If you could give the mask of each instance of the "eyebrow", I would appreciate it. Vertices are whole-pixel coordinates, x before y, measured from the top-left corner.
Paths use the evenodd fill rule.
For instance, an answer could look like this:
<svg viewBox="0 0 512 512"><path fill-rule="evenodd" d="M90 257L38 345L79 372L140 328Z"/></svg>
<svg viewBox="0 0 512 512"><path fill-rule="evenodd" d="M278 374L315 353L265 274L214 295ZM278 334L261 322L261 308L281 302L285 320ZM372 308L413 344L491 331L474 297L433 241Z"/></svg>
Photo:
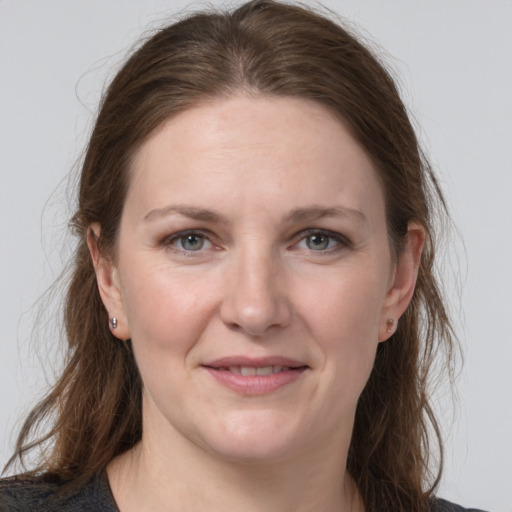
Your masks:
<svg viewBox="0 0 512 512"><path fill-rule="evenodd" d="M298 208L291 211L285 218L286 221L291 222L312 221L327 217L345 217L352 218L357 221L367 223L367 218L361 211L344 207L325 207L313 205L315 206ZM195 220L224 223L228 223L227 219L223 216L211 210L183 205L170 205L166 207L154 209L144 216L143 221L147 222L174 214L178 214Z"/></svg>
<svg viewBox="0 0 512 512"><path fill-rule="evenodd" d="M203 221L227 223L226 218L219 214L210 210L206 209L182 205L171 205L169 206L152 210L144 216L143 220L144 222L151 221L158 218L162 218L173 214L177 214L197 220Z"/></svg>
<svg viewBox="0 0 512 512"><path fill-rule="evenodd" d="M314 206L303 208L298 208L293 210L287 215L286 219L293 222L308 221L316 220L327 217L345 217L352 218L360 222L367 223L368 221L365 215L361 211L345 207L323 207L314 205Z"/></svg>

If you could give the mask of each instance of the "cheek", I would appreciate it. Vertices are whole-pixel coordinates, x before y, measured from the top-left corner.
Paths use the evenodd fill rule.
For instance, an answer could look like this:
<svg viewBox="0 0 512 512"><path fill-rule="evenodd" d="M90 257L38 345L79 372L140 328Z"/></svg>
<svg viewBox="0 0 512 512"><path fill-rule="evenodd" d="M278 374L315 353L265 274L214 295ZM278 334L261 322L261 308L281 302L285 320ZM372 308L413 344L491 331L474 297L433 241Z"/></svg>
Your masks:
<svg viewBox="0 0 512 512"><path fill-rule="evenodd" d="M368 278L369 273L364 277L354 271L345 273L343 278L331 279L309 296L308 301L304 304L310 330L312 331L322 353L324 367L334 385L332 390L345 394L347 390L353 391L346 396L358 396L367 381L373 366L377 346L384 287L381 280Z"/></svg>
<svg viewBox="0 0 512 512"><path fill-rule="evenodd" d="M168 268L164 265L144 267L140 262L127 262L134 271L128 274L123 287L124 303L136 358L140 366L152 359L152 365L163 363L163 354L186 354L196 342L211 314L213 307L214 298L209 291L212 287L183 271ZM173 364L174 360L166 360L165 364Z"/></svg>
<svg viewBox="0 0 512 512"><path fill-rule="evenodd" d="M376 343L381 312L385 296L385 280L378 272L371 268L367 268L362 271L356 268L345 268L337 272L325 277L308 288L311 290L303 304L304 315L314 323L316 329L325 330L329 339L352 338L362 341L367 340Z"/></svg>

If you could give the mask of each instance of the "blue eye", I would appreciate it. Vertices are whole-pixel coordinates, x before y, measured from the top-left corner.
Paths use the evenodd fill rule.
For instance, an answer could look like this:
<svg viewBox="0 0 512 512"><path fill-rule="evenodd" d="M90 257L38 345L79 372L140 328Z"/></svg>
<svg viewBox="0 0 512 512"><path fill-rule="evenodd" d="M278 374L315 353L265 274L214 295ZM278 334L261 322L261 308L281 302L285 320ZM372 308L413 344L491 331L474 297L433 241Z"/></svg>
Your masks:
<svg viewBox="0 0 512 512"><path fill-rule="evenodd" d="M177 241L180 246L180 248L186 251L199 251L204 247L205 243L205 238L199 235L195 234L188 234L190 235L183 236L177 239Z"/></svg>
<svg viewBox="0 0 512 512"><path fill-rule="evenodd" d="M305 238L306 244L309 249L314 250L319 250L319 251L328 249L333 241L331 237L321 233L317 233L309 236Z"/></svg>
<svg viewBox="0 0 512 512"><path fill-rule="evenodd" d="M350 247L351 245L349 241L344 236L340 234L322 230L314 230L312 229L305 232L297 245L298 248L305 249L315 252L333 252L344 247Z"/></svg>
<svg viewBox="0 0 512 512"><path fill-rule="evenodd" d="M191 256L195 253L202 253L214 247L208 236L205 235L200 232L192 231L183 231L167 237L162 240L161 244L168 249L178 254Z"/></svg>

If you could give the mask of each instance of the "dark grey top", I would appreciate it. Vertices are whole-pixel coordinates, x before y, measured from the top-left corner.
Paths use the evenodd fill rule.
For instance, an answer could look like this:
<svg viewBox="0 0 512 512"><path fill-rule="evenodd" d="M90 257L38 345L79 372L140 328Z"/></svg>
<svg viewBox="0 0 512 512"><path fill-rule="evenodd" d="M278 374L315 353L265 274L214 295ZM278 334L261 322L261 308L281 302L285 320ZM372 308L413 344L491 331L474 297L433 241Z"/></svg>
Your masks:
<svg viewBox="0 0 512 512"><path fill-rule="evenodd" d="M0 480L0 512L120 512L114 500L106 474L104 472L97 475L89 481L78 487L66 488L67 482L55 477L13 477ZM431 512L484 512L476 509L467 509L438 498L433 504Z"/></svg>
<svg viewBox="0 0 512 512"><path fill-rule="evenodd" d="M66 487L67 482L55 477L48 476L40 477L13 477L0 480L0 512L120 512L113 497L106 474L102 472L81 486L70 488Z"/></svg>

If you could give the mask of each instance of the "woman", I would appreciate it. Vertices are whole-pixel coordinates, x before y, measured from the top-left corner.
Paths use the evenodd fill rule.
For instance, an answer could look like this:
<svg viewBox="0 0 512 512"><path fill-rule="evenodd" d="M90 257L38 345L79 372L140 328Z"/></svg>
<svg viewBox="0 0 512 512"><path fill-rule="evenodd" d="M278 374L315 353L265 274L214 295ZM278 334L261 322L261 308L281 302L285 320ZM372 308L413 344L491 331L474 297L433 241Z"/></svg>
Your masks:
<svg viewBox="0 0 512 512"><path fill-rule="evenodd" d="M161 30L133 54L114 79L105 95L83 164L78 209L72 222L79 240L67 299L66 320L69 348L67 367L52 391L30 415L20 434L15 457L50 443L38 466L19 478L5 480L0 487L0 510L249 510L439 511L463 509L433 497L440 473L430 467L431 426L439 441L438 429L428 401L427 376L435 353L452 351L452 331L433 273L435 249L433 219L444 204L392 80L375 58L347 32L330 21L304 9L267 1L254 1L226 14L197 14ZM33 441L34 428L48 417L54 420L46 434Z"/></svg>

